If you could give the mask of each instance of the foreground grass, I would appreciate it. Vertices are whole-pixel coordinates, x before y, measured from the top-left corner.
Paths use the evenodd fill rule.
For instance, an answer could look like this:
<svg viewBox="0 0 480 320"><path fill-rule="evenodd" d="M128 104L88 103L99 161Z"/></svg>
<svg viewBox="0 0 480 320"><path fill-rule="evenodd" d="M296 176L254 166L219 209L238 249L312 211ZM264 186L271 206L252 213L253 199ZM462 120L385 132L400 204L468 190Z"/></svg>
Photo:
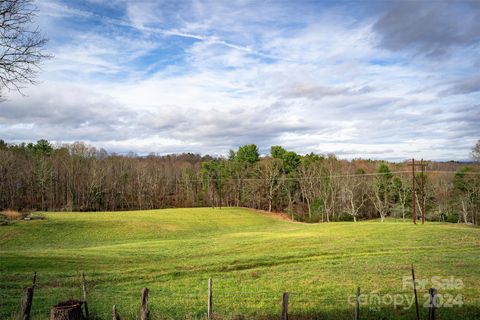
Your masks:
<svg viewBox="0 0 480 320"><path fill-rule="evenodd" d="M81 298L79 271L85 271L89 280L89 307L98 319L109 319L113 303L124 318L136 318L142 287L149 287L152 313L157 319L203 319L206 312L207 280L211 275L214 280L214 309L219 318L229 319L241 315L248 319L278 319L282 291L290 291L290 310L294 319L352 319L354 309L348 300L359 285L363 293L411 295L411 289L402 287L402 278L410 276L410 263L415 264L417 277L430 280L433 275L445 278L452 276L463 281L464 289L440 289L438 293L460 295L463 305L439 309L440 319L480 319L480 229L454 224L428 223L424 225L414 225L397 221L317 224L313 225L294 223L244 209L232 208L217 209L199 208L194 209L170 209L150 211L83 213L46 213L46 220L24 221L0 227L0 319L12 318L18 311L23 288L29 285L32 271L38 271L38 283L33 306L33 319L48 319L50 306L71 297ZM373 319L414 319L414 309L394 308L385 297L384 303L362 306L362 317ZM419 298L423 303L429 284ZM426 316L426 308L420 311Z"/></svg>

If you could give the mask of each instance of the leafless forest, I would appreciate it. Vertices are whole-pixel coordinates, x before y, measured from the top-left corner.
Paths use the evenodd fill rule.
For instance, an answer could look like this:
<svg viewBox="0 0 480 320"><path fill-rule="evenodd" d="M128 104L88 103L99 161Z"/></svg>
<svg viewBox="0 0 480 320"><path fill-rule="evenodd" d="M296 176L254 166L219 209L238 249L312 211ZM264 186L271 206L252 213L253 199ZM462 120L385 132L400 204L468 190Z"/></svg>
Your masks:
<svg viewBox="0 0 480 320"><path fill-rule="evenodd" d="M295 220L311 222L384 218L388 216L407 219L412 217L412 168L405 162L396 163L368 160L341 160L332 155L322 155L310 154L302 156L278 146L271 148L270 156L260 157L256 145L245 145L224 158L186 154L161 156L153 155L146 156L110 154L80 142L72 144L55 146L43 139L34 144L10 144L0 141L0 209L33 210L97 211L102 210L124 210L202 206L238 206L269 211L284 212ZM431 220L478 224L478 213L480 206L480 171L477 163L439 162L429 162L423 178L417 168L416 179L423 183L426 217ZM418 216L422 213L422 191L417 185L414 189Z"/></svg>

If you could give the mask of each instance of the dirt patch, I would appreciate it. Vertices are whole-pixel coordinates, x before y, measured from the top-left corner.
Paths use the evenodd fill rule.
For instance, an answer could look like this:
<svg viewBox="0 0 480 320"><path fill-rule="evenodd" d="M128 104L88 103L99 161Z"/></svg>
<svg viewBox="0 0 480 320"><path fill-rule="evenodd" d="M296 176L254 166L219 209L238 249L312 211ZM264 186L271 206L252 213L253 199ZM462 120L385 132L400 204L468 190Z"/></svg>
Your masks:
<svg viewBox="0 0 480 320"><path fill-rule="evenodd" d="M270 212L263 210L248 208L243 208L249 211L264 215L266 215L282 220L291 222L292 221L289 215L285 213L272 211L273 212Z"/></svg>

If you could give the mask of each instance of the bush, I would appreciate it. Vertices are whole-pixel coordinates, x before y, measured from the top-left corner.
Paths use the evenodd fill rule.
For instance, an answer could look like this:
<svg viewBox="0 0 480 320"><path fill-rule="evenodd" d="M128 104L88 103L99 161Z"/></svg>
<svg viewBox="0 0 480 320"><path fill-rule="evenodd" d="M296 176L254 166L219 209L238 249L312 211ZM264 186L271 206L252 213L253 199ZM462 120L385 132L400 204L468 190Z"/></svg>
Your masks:
<svg viewBox="0 0 480 320"><path fill-rule="evenodd" d="M338 220L339 221L343 222L346 221L354 221L354 220L353 216L347 213L343 213L339 215ZM357 216L357 221L359 220L359 216Z"/></svg>
<svg viewBox="0 0 480 320"><path fill-rule="evenodd" d="M10 221L15 220L19 220L23 219L24 215L19 212L15 210L8 209L4 211L3 210L2 214L6 219Z"/></svg>
<svg viewBox="0 0 480 320"><path fill-rule="evenodd" d="M454 212L450 213L446 213L445 216L445 222L447 222L458 223L459 219L459 217L458 213L453 213Z"/></svg>

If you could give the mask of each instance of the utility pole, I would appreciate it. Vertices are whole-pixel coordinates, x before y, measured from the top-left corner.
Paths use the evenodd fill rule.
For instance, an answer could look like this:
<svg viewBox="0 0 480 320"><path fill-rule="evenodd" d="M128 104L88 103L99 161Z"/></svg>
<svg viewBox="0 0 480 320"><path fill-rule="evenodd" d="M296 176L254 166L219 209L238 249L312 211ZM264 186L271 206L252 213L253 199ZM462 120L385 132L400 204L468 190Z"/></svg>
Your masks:
<svg viewBox="0 0 480 320"><path fill-rule="evenodd" d="M411 162L412 170L412 211L413 223L416 224L416 210L415 191L415 161L413 157L412 160L412 164Z"/></svg>
<svg viewBox="0 0 480 320"><path fill-rule="evenodd" d="M426 223L425 222L425 203L424 180L424 176L425 168L426 164L423 159L419 162L415 163L415 159L413 157L411 161L408 165L412 166L412 219L414 224L416 224L417 217L416 212L416 187L419 186L421 193L421 201L420 205L422 224ZM415 167L420 165L421 173L421 179L419 183L417 180L415 174Z"/></svg>
<svg viewBox="0 0 480 320"><path fill-rule="evenodd" d="M422 157L421 162L421 194L422 200L421 204L422 216L422 224L426 223L425 222L425 203L424 184L424 162Z"/></svg>

